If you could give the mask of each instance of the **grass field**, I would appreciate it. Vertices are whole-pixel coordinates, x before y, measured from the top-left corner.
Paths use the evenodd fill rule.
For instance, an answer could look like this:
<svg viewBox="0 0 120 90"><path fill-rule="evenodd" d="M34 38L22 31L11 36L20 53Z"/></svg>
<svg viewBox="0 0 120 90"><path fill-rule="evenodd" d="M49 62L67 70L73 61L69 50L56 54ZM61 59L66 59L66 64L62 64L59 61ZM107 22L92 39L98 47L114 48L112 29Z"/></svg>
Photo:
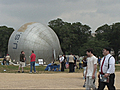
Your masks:
<svg viewBox="0 0 120 90"><path fill-rule="evenodd" d="M18 73L18 66L14 66L14 65L0 65L0 73ZM56 71L56 72L53 71L44 71L44 69L46 68L46 66L36 66L36 71L37 73L61 73L60 71ZM30 66L26 66L26 67L24 67L24 71L25 73L29 73L30 70ZM83 72L83 69L80 70L79 69L76 69L75 73L80 73ZM69 69L65 69L64 73L68 73L69 72ZM5 72L4 70L6 70ZM63 72L62 73L63 73Z"/></svg>
<svg viewBox="0 0 120 90"><path fill-rule="evenodd" d="M18 73L18 66L10 65L0 65L0 73ZM48 74L46 73L52 73L50 74L55 73L68 73L69 71L69 69L65 69L65 71L64 72L56 71L57 72L51 71L45 71L43 70L47 67L45 66L36 66L36 72L39 74L44 73ZM25 68L24 66L24 71L25 73L29 73L30 69L30 66L26 66ZM76 68L75 73L83 73L83 69L79 69L81 70L77 69ZM119 70L120 72L120 65L118 64L115 66L116 68L117 73ZM99 70L99 66L97 67L98 69L96 70ZM4 71L5 70L7 71Z"/></svg>

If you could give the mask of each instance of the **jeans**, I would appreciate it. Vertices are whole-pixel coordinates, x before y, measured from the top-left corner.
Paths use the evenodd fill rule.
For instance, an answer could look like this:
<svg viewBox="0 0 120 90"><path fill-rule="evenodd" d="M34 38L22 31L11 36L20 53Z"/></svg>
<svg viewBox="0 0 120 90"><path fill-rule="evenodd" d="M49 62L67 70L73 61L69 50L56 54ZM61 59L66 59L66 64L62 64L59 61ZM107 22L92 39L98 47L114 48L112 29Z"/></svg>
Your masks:
<svg viewBox="0 0 120 90"><path fill-rule="evenodd" d="M6 60L6 65L9 65L9 60Z"/></svg>
<svg viewBox="0 0 120 90"><path fill-rule="evenodd" d="M34 62L30 62L30 72L32 72L32 66L34 68L34 72L36 72L35 65L35 60Z"/></svg>
<svg viewBox="0 0 120 90"><path fill-rule="evenodd" d="M82 69L82 63L79 63L79 69Z"/></svg>

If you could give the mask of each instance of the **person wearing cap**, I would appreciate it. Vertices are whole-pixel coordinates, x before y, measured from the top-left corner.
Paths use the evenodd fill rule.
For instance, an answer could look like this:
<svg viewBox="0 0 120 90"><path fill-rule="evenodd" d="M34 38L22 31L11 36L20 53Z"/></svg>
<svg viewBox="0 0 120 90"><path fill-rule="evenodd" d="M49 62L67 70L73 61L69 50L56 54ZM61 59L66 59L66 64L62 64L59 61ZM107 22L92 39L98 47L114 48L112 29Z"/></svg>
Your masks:
<svg viewBox="0 0 120 90"><path fill-rule="evenodd" d="M107 84L108 89L111 90L115 90L114 82L115 80L115 59L110 53L111 49L108 47L107 47L103 49L103 53L104 57L101 59L99 72L98 76L99 80L98 90L104 90L104 89ZM106 80L103 79L102 81L102 75L105 79L106 77Z"/></svg>
<svg viewBox="0 0 120 90"><path fill-rule="evenodd" d="M10 58L9 54L7 54L6 59L6 65L9 65Z"/></svg>

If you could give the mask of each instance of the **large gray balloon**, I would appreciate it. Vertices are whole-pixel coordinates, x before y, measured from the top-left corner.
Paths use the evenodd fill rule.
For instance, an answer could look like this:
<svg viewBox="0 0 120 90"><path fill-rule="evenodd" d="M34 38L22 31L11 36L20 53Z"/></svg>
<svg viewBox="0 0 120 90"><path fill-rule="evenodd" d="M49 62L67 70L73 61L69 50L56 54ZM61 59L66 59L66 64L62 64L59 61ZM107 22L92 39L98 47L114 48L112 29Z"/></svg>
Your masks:
<svg viewBox="0 0 120 90"><path fill-rule="evenodd" d="M12 59L12 60L19 61L19 58L21 51L24 51L26 56L27 62L28 64L30 61L29 57L31 54L31 50L35 50L34 51L36 55L36 62L39 58L45 60L43 61L47 63L47 64L49 63L58 57L59 54L63 54L62 53L58 37L57 36L53 30L47 26L44 25L39 23L31 22L33 23L28 23L23 25L23 26L19 27L21 28L13 32L9 40L8 48L8 52L10 55Z"/></svg>

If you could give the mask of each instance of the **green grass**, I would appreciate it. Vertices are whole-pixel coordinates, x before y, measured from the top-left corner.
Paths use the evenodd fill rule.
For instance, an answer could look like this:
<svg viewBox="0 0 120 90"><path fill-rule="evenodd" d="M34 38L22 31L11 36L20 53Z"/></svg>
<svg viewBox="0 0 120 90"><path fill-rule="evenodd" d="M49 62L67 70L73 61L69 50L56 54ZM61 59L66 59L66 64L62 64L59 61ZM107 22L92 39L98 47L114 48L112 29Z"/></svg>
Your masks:
<svg viewBox="0 0 120 90"><path fill-rule="evenodd" d="M115 71L118 71L116 72L120 71L120 66L115 66Z"/></svg>
<svg viewBox="0 0 120 90"><path fill-rule="evenodd" d="M8 65L0 65L0 73L18 73L18 67L20 66ZM44 73L48 74L47 73L51 74L54 73L68 73L69 71L69 69L65 69L65 71L64 72L56 71L57 72L51 71L45 71L43 70L47 67L45 66L36 66L36 72L39 74ZM26 66L25 68L24 66L24 71L25 73L29 73L30 69L30 66ZM75 73L79 73L83 72L83 69L78 70L80 69L76 69ZM21 72L21 69L20 70ZM5 70L7 71L4 71Z"/></svg>
<svg viewBox="0 0 120 90"><path fill-rule="evenodd" d="M19 66L10 65L6 66L8 65L0 65L0 73L18 73L18 68ZM46 74L59 73L68 73L69 71L69 69L65 69L65 71L63 72L55 71L57 72L51 71L45 71L43 70L47 67L45 66L36 66L36 70L37 74L41 74L42 73ZM30 66L26 66L25 68L24 66L24 71L25 73L29 73L30 69ZM83 69L78 70L80 69L76 69L74 73L83 73ZM119 72L120 70L120 65L116 65L115 67L117 72ZM98 65L97 70L99 70L99 66ZM7 71L4 71L5 70Z"/></svg>
<svg viewBox="0 0 120 90"><path fill-rule="evenodd" d="M18 71L19 66L9 65L0 65L0 73L17 73ZM43 66L36 66L36 69L37 73L46 72L43 70L47 67ZM30 66L26 66L25 68L24 66L24 71L25 73L29 73L30 69ZM20 70L21 70L21 69L20 68ZM4 71L5 70L7 71Z"/></svg>

